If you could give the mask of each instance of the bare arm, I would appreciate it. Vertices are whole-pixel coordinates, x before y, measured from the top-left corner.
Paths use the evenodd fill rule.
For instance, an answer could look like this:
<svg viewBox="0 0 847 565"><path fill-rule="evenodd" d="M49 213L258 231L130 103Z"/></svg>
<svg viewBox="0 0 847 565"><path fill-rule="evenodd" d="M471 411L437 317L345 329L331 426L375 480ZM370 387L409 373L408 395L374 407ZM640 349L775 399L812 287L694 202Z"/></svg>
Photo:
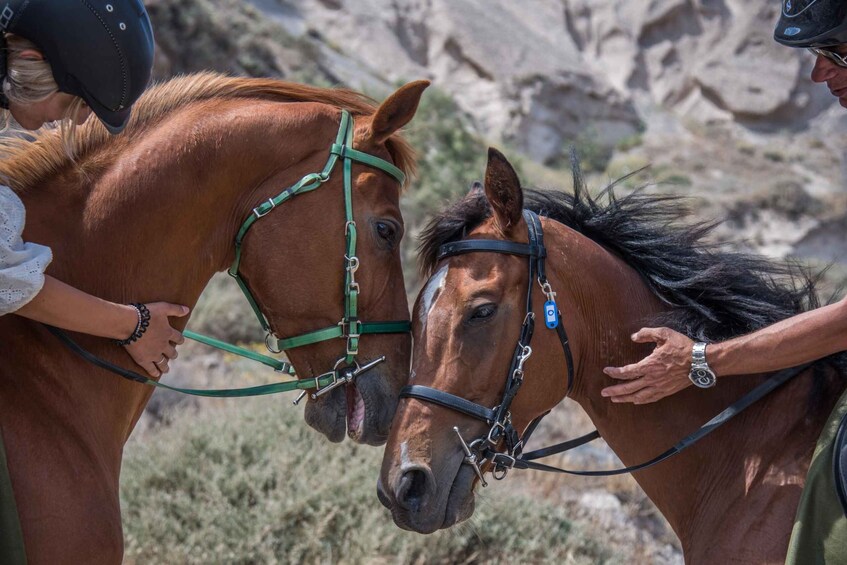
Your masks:
<svg viewBox="0 0 847 565"><path fill-rule="evenodd" d="M41 291L28 303L14 313L24 317L64 329L117 340L124 339L134 331L137 323L137 312L132 306L112 303L85 293L49 276L45 276L45 282Z"/></svg>
<svg viewBox="0 0 847 565"><path fill-rule="evenodd" d="M17 310L15 314L64 329L117 340L124 339L133 333L139 319L134 307L109 302L85 293L50 276L46 276L43 288L29 303ZM171 327L168 318L185 316L188 312L188 307L158 302L147 305L151 315L149 328L140 339L125 347L133 359L153 377L168 371L167 361L177 357L175 346L185 341L181 334Z"/></svg>
<svg viewBox="0 0 847 565"><path fill-rule="evenodd" d="M735 375L770 372L810 362L847 349L847 298L836 303L792 317L747 335L722 342L708 345L706 351L707 361L719 378ZM650 403L665 397L691 385L688 375L690 371L692 340L668 328L644 328L632 336L633 341L640 343L656 343L656 347L650 355L638 363L618 368L607 367L604 371L607 375L628 382L603 389L602 394L615 402Z"/></svg>

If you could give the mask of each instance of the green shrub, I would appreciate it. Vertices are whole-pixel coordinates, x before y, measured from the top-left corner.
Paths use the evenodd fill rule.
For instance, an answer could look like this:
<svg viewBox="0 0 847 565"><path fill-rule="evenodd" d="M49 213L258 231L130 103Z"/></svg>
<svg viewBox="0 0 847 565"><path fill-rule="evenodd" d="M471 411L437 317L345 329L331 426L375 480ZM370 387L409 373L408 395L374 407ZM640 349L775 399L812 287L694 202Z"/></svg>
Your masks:
<svg viewBox="0 0 847 565"><path fill-rule="evenodd" d="M602 563L611 558L598 541L588 538L568 521L563 508L515 495L502 488L478 501L476 515L469 524L427 536L399 530L376 498L375 487L382 450L349 443L331 445L304 424L298 410L292 409L286 398L240 400L223 409L209 409L197 416L179 415L172 427L160 430L146 442L134 442L127 450L122 481L122 500L127 562L150 563L445 563Z"/></svg>

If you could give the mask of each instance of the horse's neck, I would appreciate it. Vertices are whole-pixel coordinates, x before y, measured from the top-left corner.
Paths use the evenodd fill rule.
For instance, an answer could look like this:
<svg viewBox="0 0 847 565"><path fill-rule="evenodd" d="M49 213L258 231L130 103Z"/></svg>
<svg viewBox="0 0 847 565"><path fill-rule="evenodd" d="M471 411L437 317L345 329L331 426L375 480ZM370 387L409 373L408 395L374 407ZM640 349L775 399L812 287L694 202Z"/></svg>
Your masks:
<svg viewBox="0 0 847 565"><path fill-rule="evenodd" d="M295 112L293 105L273 105L273 112L279 114L276 124L261 111L272 103L231 102L232 109L218 108L215 119L197 116L192 120L193 130L176 133L160 127L110 159L112 164L100 166L104 173L88 183L70 170L23 195L28 215L25 239L51 246L55 257L49 274L91 294L119 303L166 301L193 307L211 276L226 267L233 257L233 237L247 213L269 195L263 193L294 179L299 168L313 166L319 170L325 156L302 144L315 120L285 120L286 112ZM75 357L39 327L16 317L4 317L2 332L21 337L20 343L10 348L15 357L13 367L20 385L27 388L35 385L26 378L38 374L42 403L64 413L64 405L89 406L101 413L96 419L109 420L114 439L124 441L153 390L98 370ZM81 343L91 351L111 361L138 371L125 352L105 340L80 337ZM176 327L182 327L186 319L171 319ZM321 136L331 121L321 124ZM273 127L274 137L269 138L268 129ZM238 129L230 131L234 121Z"/></svg>
<svg viewBox="0 0 847 565"><path fill-rule="evenodd" d="M800 377L680 455L633 476L666 517L689 555L713 552L718 545L738 550L736 543L746 539L752 560L765 561L769 551L784 551L797 502L816 438L837 396L837 379L827 379L825 386L831 388L813 414L808 413L812 374ZM668 449L749 391L759 380L748 377L729 377L720 379L716 388L706 391L690 387L659 402L647 405L615 404L600 395L601 389L616 383L601 372L605 366L620 366L639 361L651 351L652 346L632 344L630 336L664 308L636 272L610 253L567 228L549 230L550 278L557 290L577 363L576 385L572 397L583 407L605 440L626 465L642 464ZM740 511L769 513L771 522L763 535L754 520L727 522L726 516Z"/></svg>

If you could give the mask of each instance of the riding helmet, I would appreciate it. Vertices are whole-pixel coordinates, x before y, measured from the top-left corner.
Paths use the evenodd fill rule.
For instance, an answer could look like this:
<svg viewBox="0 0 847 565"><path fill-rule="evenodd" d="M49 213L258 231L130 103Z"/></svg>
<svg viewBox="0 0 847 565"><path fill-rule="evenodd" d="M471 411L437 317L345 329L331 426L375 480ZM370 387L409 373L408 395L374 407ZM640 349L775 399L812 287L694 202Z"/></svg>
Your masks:
<svg viewBox="0 0 847 565"><path fill-rule="evenodd" d="M801 48L814 47L825 47L847 43L847 3L843 0L783 0L781 17L777 23L774 33L774 39L784 45Z"/></svg>
<svg viewBox="0 0 847 565"><path fill-rule="evenodd" d="M41 50L52 69L52 73L60 91L81 97L111 133L119 133L125 126L130 116L131 106L140 96L149 82L152 70L154 47L152 28L146 9L140 0L8 0L0 11L0 31L15 34L31 41ZM3 63L1 80L5 75L5 51L0 58Z"/></svg>

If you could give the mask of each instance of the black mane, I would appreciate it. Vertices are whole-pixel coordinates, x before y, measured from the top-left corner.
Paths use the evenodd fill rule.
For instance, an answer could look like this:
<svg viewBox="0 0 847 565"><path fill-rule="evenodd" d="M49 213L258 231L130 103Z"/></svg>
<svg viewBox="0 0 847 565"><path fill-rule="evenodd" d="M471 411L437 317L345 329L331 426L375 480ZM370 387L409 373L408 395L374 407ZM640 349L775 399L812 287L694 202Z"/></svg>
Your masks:
<svg viewBox="0 0 847 565"><path fill-rule="evenodd" d="M652 292L669 306L668 310L648 323L668 326L692 338L708 342L719 341L753 331L819 305L815 290L815 279L796 265L775 262L755 255L726 251L704 239L719 222L681 223L689 213L681 197L650 194L637 191L619 198L614 193L615 182L595 197L588 194L578 169L574 167L574 194L555 191L524 190L524 207L566 225L615 253L639 273ZM441 244L460 239L492 214L483 191L474 190L430 221L422 235L419 247L421 271L428 276L432 273Z"/></svg>

